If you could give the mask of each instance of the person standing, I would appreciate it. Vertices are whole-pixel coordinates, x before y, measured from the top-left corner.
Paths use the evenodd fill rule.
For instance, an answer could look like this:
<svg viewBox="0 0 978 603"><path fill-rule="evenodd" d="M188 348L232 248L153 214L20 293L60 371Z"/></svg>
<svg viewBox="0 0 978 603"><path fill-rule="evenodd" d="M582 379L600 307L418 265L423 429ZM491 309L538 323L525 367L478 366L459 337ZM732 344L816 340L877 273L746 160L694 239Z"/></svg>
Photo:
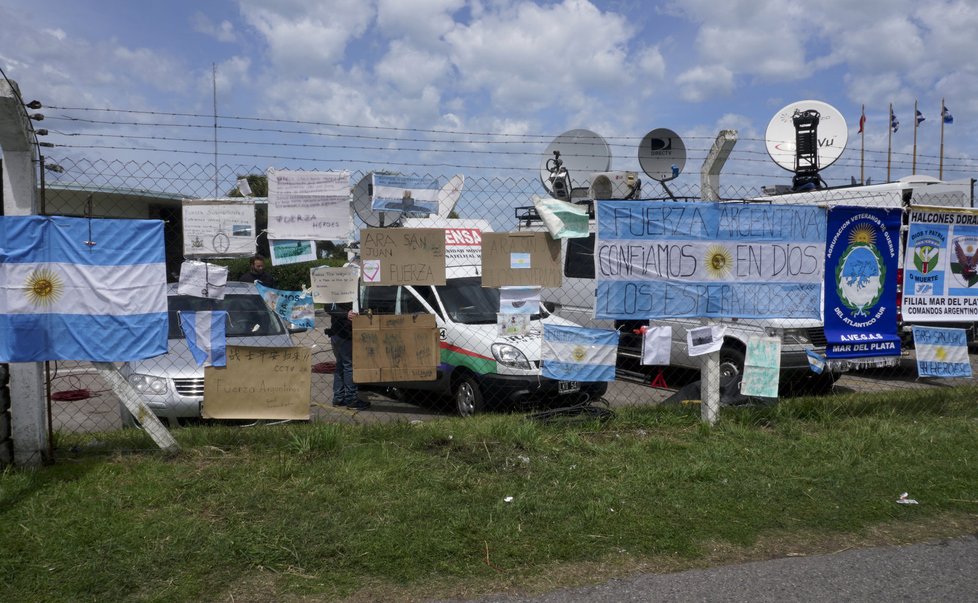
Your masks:
<svg viewBox="0 0 978 603"><path fill-rule="evenodd" d="M249 266L249 271L245 273L240 277L239 281L244 282L259 282L263 285L270 288L277 288L277 283L275 278L270 273L265 271L265 257L259 254L250 257Z"/></svg>
<svg viewBox="0 0 978 603"><path fill-rule="evenodd" d="M333 380L333 406L346 407L352 410L364 410L370 407L370 403L359 399L357 386L353 380L352 351L353 344L352 331L352 319L359 314L352 309L352 303L334 303L328 312L331 319L331 326L324 332L329 336L336 362Z"/></svg>

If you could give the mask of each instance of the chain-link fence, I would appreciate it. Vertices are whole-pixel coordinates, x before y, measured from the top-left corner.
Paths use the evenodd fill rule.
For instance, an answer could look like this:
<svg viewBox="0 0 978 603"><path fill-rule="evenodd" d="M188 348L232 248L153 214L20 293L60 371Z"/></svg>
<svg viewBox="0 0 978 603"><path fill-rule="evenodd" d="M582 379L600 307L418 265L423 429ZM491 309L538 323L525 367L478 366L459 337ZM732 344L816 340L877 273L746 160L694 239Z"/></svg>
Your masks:
<svg viewBox="0 0 978 603"><path fill-rule="evenodd" d="M314 329L285 335L250 288L231 291L221 306L244 323L228 331L228 344L263 345L277 338L312 349L312 415L315 420L354 422L424 420L439 416L501 408L532 408L573 405L585 400L600 400L612 406L670 403L701 397L696 389L702 358L688 354L687 332L704 324L700 319L652 320L652 326L672 326L672 355L669 367L642 364L642 329L649 321L595 320L595 235L588 238L564 240L561 255L562 286L542 289L541 300L545 308L531 315L529 336L501 339L498 332L499 289L482 287L479 274L457 274L443 286L365 287L362 310L382 314L434 313L439 319L442 370L437 381L394 388L384 383L360 386L360 397L371 402L370 410L354 411L332 406L335 359L328 335L329 317L322 308L317 309ZM253 166L207 166L178 163L141 163L59 160L58 170L47 177L43 192L43 212L52 215L161 219L165 224L167 273L175 281L183 259L182 200L233 195L239 177L264 174L264 168ZM913 321L898 316L902 354L878 363L840 362L819 374L812 371L809 351L825 354L826 338L821 320L719 320L726 328L720 353L721 403L734 405L772 402L738 395L750 338L772 336L780 340L779 394L782 401L801 395L892 392L970 384L972 379L919 379L911 334ZM904 249L910 204L972 207L971 182L952 186L933 183L852 188L779 196L784 190L720 190L721 200L893 208L903 220L897 250ZM620 330L615 381L609 383L561 382L540 378L540 320ZM57 362L49 366L51 426L54 432L99 432L133 424L132 417L88 363ZM180 329L170 324L170 354L154 363L120 367L154 411L173 425L199 417L204 373L187 362ZM533 173L520 177L468 176L454 214L461 219L484 220L497 232L546 230L531 203L531 195L545 193ZM347 259L342 242L323 242L331 257L297 267L270 267L271 272L300 274L314 264L340 265ZM647 186L640 197L679 200L699 199L699 190ZM973 338L973 321L965 318L951 325L965 329L970 342ZM232 281L246 268L244 260L230 263ZM978 252L978 237L962 253L972 259ZM267 251L267 242L259 233L255 249ZM185 303L171 296L171 315ZM370 174L352 173L351 186ZM355 226L364 226L363 215L356 214ZM258 204L260 231L265 208ZM447 182L449 175L429 174ZM891 304L900 305L899 291ZM897 273L884 276L897 281Z"/></svg>

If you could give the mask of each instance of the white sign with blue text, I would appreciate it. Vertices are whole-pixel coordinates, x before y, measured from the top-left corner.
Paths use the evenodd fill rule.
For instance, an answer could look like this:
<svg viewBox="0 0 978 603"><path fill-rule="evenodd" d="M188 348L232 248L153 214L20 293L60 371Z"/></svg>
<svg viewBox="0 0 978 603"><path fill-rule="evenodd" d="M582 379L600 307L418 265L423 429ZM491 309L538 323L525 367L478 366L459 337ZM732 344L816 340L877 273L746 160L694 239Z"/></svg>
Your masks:
<svg viewBox="0 0 978 603"><path fill-rule="evenodd" d="M719 318L820 318L827 213L824 208L789 205L729 203L630 201L596 201L597 206L597 235L595 248L596 300L594 317L604 319L654 319L684 317Z"/></svg>

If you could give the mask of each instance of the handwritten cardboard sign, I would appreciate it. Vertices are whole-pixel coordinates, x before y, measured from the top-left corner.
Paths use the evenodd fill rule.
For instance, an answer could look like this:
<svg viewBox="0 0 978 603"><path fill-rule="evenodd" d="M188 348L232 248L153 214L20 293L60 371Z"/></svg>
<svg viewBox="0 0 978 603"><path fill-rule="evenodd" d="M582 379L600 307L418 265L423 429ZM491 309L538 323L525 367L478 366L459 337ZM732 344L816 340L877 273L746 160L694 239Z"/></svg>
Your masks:
<svg viewBox="0 0 978 603"><path fill-rule="evenodd" d="M357 296L357 289L359 274L359 268L355 266L336 267L326 266L321 266L310 269L311 288L314 302L324 304L353 302Z"/></svg>
<svg viewBox="0 0 978 603"><path fill-rule="evenodd" d="M446 268L445 253L445 228L399 228L395 229L367 228L361 230L361 257L363 261L362 281L364 285L444 285Z"/></svg>
<svg viewBox="0 0 978 603"><path fill-rule="evenodd" d="M482 283L483 287L526 286L557 287L561 286L560 242L552 238L549 233L539 232L496 233L483 232L482 237Z"/></svg>
<svg viewBox="0 0 978 603"><path fill-rule="evenodd" d="M359 315L353 319L353 380L357 383L368 383L402 381L434 381L437 377L437 368L440 358L439 335L434 316L429 314L408 315L379 315L375 316Z"/></svg>
<svg viewBox="0 0 978 603"><path fill-rule="evenodd" d="M201 414L206 418L221 419L285 419L308 420L310 412L311 390L311 348L291 347L287 348L227 346L227 367L205 367L204 401Z"/></svg>

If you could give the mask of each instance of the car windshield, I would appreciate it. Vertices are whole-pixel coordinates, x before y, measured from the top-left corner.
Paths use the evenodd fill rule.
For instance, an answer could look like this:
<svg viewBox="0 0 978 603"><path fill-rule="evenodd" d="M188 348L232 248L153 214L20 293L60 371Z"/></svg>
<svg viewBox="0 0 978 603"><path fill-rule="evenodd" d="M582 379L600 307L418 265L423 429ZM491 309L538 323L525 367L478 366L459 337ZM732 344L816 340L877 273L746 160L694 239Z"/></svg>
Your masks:
<svg viewBox="0 0 978 603"><path fill-rule="evenodd" d="M453 322L465 324L496 324L500 306L500 299L499 288L483 288L480 277L449 279L446 285L435 287L447 314ZM531 315L533 320L539 320L540 314Z"/></svg>
<svg viewBox="0 0 978 603"><path fill-rule="evenodd" d="M270 311L260 296L253 294L237 295L228 293L223 300L218 300L182 295L172 295L168 297L168 309L169 323L168 338L173 339L181 339L185 337L180 325L179 312L216 311L223 310L228 312L228 320L226 326L226 337L233 337L280 335L286 332L282 323L275 314Z"/></svg>

